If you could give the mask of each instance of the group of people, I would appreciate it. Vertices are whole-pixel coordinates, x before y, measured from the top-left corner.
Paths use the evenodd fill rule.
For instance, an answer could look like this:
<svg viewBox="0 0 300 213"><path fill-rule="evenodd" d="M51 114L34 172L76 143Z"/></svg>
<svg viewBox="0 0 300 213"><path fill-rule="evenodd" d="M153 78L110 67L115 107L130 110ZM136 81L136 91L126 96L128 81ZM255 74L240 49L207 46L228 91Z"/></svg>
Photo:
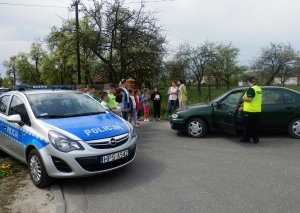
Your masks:
<svg viewBox="0 0 300 213"><path fill-rule="evenodd" d="M142 113L144 114L143 118L145 123L150 121L150 117L151 101L153 106L153 121L159 121L161 116L161 106L162 96L159 90L156 86L151 93L148 88L144 88L143 91L138 89L134 89L128 88L127 84L125 79L122 79L118 86L114 84L110 84L107 89L99 93L99 101L104 108L111 111L127 120L132 123L133 126L138 127L142 118ZM174 81L168 91L168 113L170 117L172 113L177 107L182 107L186 105L187 99L187 94L186 87L180 79L177 83ZM95 97L96 89L90 84L85 90L81 85L77 85L77 91L84 93L96 99L98 99Z"/></svg>
<svg viewBox="0 0 300 213"><path fill-rule="evenodd" d="M110 84L106 91L101 91L99 101L104 108L111 111L129 121L137 128L140 124L142 112L144 112L144 121L147 122L150 120L151 101L153 104L153 113L154 121L160 120L161 103L162 97L157 87L156 86L151 94L148 88L145 88L142 93L139 89L131 89L127 87L125 78L120 81L118 88L115 84ZM256 85L256 79L253 77L248 77L247 82L249 87L242 98L243 103L240 109L244 114L245 129L244 136L241 140L241 142L250 142L250 138L255 143L259 143L259 119L261 110L262 98L262 91L260 87ZM170 117L176 108L186 106L187 102L187 91L183 81L179 80L179 82L173 81L171 86L168 90L168 114ZM80 85L77 86L77 91L85 93L94 98L96 90L91 84L85 89Z"/></svg>
<svg viewBox="0 0 300 213"><path fill-rule="evenodd" d="M179 82L174 81L172 82L172 86L169 88L168 93L169 98L168 99L168 113L169 117L170 117L175 109L179 107L183 107L186 106L187 102L187 92L186 87L183 81L181 80L177 81Z"/></svg>

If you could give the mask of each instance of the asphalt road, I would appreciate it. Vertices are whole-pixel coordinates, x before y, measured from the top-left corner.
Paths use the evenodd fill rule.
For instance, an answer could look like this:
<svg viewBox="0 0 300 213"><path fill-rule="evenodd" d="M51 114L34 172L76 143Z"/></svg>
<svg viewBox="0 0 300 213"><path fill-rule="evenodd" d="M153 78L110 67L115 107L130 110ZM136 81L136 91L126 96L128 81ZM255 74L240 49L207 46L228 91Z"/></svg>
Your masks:
<svg viewBox="0 0 300 213"><path fill-rule="evenodd" d="M67 212L129 212L133 213L160 212L231 212L273 212L300 212L300 140L292 139L287 135L264 136L259 144L248 144L240 143L237 137L225 134L216 133L208 135L205 139L193 139L170 129L168 122L148 123L138 129L139 142L137 156L132 164L120 170L114 172L87 178L60 180L67 206Z"/></svg>

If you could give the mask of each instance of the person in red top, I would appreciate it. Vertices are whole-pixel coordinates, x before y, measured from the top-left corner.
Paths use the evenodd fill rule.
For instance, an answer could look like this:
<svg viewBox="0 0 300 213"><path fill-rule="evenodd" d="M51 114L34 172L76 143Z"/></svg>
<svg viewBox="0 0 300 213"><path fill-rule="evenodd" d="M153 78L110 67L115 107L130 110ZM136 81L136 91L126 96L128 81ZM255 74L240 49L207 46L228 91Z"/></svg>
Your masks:
<svg viewBox="0 0 300 213"><path fill-rule="evenodd" d="M140 101L140 96L141 94L139 89L136 89L134 93L134 95L136 103L137 119L139 121L142 114L142 109L143 107L141 102Z"/></svg>

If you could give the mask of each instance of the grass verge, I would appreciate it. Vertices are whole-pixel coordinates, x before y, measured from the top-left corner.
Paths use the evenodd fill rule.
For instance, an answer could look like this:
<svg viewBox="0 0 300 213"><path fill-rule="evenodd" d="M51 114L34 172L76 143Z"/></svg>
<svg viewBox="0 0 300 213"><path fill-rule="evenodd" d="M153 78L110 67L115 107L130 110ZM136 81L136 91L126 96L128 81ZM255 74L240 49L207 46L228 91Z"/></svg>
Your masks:
<svg viewBox="0 0 300 213"><path fill-rule="evenodd" d="M13 196L14 192L20 187L22 186L21 181L25 179L27 172L26 165L23 164L11 157L7 155L0 151L0 203L0 207L1 213L5 213L10 211L8 207L11 203Z"/></svg>

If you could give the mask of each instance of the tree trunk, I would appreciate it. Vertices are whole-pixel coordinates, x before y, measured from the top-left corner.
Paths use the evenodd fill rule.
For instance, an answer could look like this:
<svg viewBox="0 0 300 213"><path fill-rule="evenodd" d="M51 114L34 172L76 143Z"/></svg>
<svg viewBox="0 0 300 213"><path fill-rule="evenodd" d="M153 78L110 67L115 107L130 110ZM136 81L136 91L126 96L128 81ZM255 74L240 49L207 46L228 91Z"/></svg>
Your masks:
<svg viewBox="0 0 300 213"><path fill-rule="evenodd" d="M72 82L70 82L72 86L74 84L73 75L73 67L71 67L70 72L71 70L70 81Z"/></svg>
<svg viewBox="0 0 300 213"><path fill-rule="evenodd" d="M61 84L65 84L64 83L65 77L64 79L66 68L64 63L63 65L63 69L61 75Z"/></svg>
<svg viewBox="0 0 300 213"><path fill-rule="evenodd" d="M15 66L12 67L13 71L13 85L16 85L16 70Z"/></svg>
<svg viewBox="0 0 300 213"><path fill-rule="evenodd" d="M209 80L208 85L208 99L210 102L211 98L211 84Z"/></svg>
<svg viewBox="0 0 300 213"><path fill-rule="evenodd" d="M202 95L201 84L201 80L197 80L197 86L198 94L201 95Z"/></svg>
<svg viewBox="0 0 300 213"><path fill-rule="evenodd" d="M273 81L275 77L280 71L280 67L276 70L272 72L274 73L271 73L271 75L267 81L265 83L266 86L270 86Z"/></svg>
<svg viewBox="0 0 300 213"><path fill-rule="evenodd" d="M39 60L37 58L35 61L36 75L36 83L39 84L40 82L40 75L38 67Z"/></svg>
<svg viewBox="0 0 300 213"><path fill-rule="evenodd" d="M218 91L219 87L219 78L217 77L215 77L216 84L216 88Z"/></svg>
<svg viewBox="0 0 300 213"><path fill-rule="evenodd" d="M109 63L108 68L108 78L109 82L118 82L121 80L117 78L119 77L115 74L115 71L111 63L110 65Z"/></svg>
<svg viewBox="0 0 300 213"><path fill-rule="evenodd" d="M230 81L226 81L227 90L230 90Z"/></svg>
<svg viewBox="0 0 300 213"><path fill-rule="evenodd" d="M87 85L91 82L89 81L90 77L90 71L88 66L86 64L85 69L84 77L86 86Z"/></svg>

